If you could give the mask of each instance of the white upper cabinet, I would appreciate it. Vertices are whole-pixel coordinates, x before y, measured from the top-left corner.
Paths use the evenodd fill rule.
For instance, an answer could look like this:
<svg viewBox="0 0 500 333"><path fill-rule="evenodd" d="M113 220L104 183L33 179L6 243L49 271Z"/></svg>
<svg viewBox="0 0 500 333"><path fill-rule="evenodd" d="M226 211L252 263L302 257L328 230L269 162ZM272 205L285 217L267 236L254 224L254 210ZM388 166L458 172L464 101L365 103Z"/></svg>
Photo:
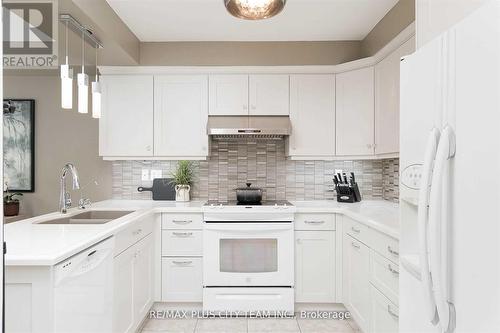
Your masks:
<svg viewBox="0 0 500 333"><path fill-rule="evenodd" d="M248 75L211 75L209 78L209 115L248 115Z"/></svg>
<svg viewBox="0 0 500 333"><path fill-rule="evenodd" d="M289 139L289 155L291 156L308 158L309 157L319 158L324 157L333 157L335 153L335 75L325 74L309 75L294 75L290 76L290 117L292 124L292 133Z"/></svg>
<svg viewBox="0 0 500 333"><path fill-rule="evenodd" d="M154 155L162 157L206 157L208 153L208 137L206 127L208 119L208 77L203 75L162 75L154 77L154 131L155 135L154 146Z"/></svg>
<svg viewBox="0 0 500 333"><path fill-rule="evenodd" d="M375 142L376 146L375 153L378 154L399 153L399 144L400 84L400 59L404 56L413 53L415 49L415 38L413 37L375 66L375 85L376 89L375 100Z"/></svg>
<svg viewBox="0 0 500 333"><path fill-rule="evenodd" d="M153 156L153 75L107 75L102 77L102 116L99 122L99 156L118 157L134 156L141 157L146 157Z"/></svg>
<svg viewBox="0 0 500 333"><path fill-rule="evenodd" d="M289 75L250 75L249 80L249 99L250 105L249 114L262 116L271 115L289 115Z"/></svg>
<svg viewBox="0 0 500 333"><path fill-rule="evenodd" d="M342 73L336 76L336 155L372 155L374 150L374 67L369 67Z"/></svg>

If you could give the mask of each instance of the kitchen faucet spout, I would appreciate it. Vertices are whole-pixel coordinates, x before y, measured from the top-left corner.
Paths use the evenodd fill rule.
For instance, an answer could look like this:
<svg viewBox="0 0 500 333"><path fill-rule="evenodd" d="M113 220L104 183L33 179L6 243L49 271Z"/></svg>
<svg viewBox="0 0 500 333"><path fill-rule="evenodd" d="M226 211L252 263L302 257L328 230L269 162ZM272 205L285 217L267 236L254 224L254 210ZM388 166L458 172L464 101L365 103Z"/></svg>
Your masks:
<svg viewBox="0 0 500 333"><path fill-rule="evenodd" d="M80 187L78 173L76 168L72 163L67 163L62 169L60 181L60 190L59 209L61 213L66 213L68 208L71 206L71 198L69 193L66 189L66 181L65 181L68 170L71 174L72 178L72 186L73 190L81 188Z"/></svg>

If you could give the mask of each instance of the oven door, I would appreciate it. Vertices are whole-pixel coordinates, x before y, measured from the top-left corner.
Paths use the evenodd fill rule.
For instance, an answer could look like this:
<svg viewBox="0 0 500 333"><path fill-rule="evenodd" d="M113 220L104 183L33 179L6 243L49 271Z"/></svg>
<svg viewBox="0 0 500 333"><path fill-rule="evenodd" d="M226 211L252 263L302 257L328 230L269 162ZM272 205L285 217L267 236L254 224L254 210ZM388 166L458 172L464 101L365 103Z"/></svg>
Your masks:
<svg viewBox="0 0 500 333"><path fill-rule="evenodd" d="M203 274L205 287L248 286L294 286L294 258L293 223L205 223L203 244L204 250L204 257Z"/></svg>

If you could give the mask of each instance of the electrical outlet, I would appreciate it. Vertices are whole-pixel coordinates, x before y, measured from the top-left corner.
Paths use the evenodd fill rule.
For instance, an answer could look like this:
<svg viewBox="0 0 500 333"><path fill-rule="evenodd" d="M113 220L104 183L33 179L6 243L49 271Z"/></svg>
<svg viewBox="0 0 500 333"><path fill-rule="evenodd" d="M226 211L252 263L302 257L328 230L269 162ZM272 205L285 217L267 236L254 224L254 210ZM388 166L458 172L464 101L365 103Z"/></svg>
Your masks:
<svg viewBox="0 0 500 333"><path fill-rule="evenodd" d="M154 180L156 178L162 178L162 170L157 170L153 169L155 170L151 170L150 180Z"/></svg>
<svg viewBox="0 0 500 333"><path fill-rule="evenodd" d="M149 169L142 169L142 174L141 179L142 181L146 181L150 180L149 175L150 174Z"/></svg>

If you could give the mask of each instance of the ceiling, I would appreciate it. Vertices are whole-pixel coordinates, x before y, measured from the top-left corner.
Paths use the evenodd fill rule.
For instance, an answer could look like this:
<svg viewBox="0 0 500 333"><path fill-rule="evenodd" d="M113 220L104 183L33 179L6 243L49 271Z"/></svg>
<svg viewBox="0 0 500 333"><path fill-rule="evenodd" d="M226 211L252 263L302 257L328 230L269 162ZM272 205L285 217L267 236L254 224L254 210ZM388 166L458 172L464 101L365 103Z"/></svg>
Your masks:
<svg viewBox="0 0 500 333"><path fill-rule="evenodd" d="M118 15L137 37L143 42L192 41L321 41L344 40L362 40L399 0L288 0L285 9L276 17L261 21L247 21L234 18L226 11L222 0L106 0Z"/></svg>

